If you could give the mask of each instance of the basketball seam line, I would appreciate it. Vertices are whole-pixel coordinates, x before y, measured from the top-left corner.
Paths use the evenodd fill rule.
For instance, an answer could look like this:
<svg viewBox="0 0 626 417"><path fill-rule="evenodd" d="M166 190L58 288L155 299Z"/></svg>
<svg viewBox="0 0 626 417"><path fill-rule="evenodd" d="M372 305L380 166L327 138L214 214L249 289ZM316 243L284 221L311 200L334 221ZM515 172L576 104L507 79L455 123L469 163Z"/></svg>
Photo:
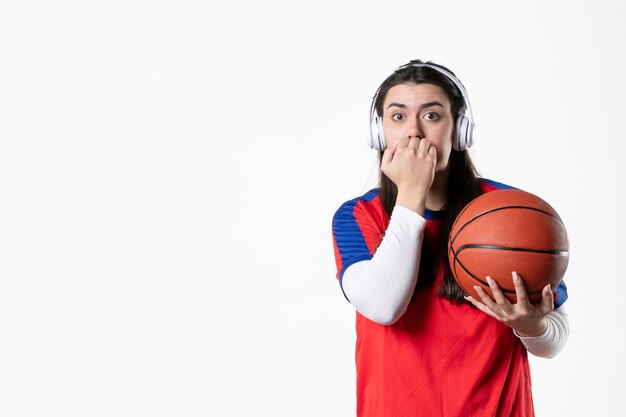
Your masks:
<svg viewBox="0 0 626 417"><path fill-rule="evenodd" d="M467 221L456 233L454 237L450 239L450 245L454 243L455 240L461 231L471 223L481 217L493 212L511 208L516 209L526 209L536 211L544 214L549 216L556 220L560 223L562 227L565 227L561 220L550 213L544 211L539 209L525 206L504 206L506 207L501 207L494 209L488 211L480 214Z"/></svg>
<svg viewBox="0 0 626 417"><path fill-rule="evenodd" d="M456 256L453 251L455 262L456 263L458 263L461 268L469 275L475 280L487 287L489 287L488 283L477 277L468 270L463 264ZM505 288L500 288L502 292L507 293L515 294L516 292L513 290L503 289ZM527 291L528 294L531 291Z"/></svg>
<svg viewBox="0 0 626 417"><path fill-rule="evenodd" d="M465 244L467 245L460 246L457 250L456 255L461 254L459 253L465 249L479 248L482 249L491 249L495 250L512 251L547 254L561 256L569 256L569 252L560 250L541 250L537 249L521 248L501 246L490 245L476 244Z"/></svg>
<svg viewBox="0 0 626 417"><path fill-rule="evenodd" d="M456 270L456 263L458 263L461 268L471 277L483 285L489 287L488 283L477 277L466 268L461 261L457 258L457 254L453 251L452 252L454 257L455 265L455 272ZM516 294L516 290L511 290L500 288L503 293ZM526 292L528 295L537 293L543 290L530 290L526 289ZM464 289L467 294L469 292Z"/></svg>

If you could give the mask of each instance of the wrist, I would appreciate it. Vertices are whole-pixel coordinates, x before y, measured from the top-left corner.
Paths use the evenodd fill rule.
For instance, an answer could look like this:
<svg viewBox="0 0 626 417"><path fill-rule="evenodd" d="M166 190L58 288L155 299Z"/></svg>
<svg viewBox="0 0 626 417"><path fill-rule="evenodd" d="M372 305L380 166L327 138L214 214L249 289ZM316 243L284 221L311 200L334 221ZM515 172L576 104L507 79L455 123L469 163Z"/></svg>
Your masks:
<svg viewBox="0 0 626 417"><path fill-rule="evenodd" d="M396 200L396 205L404 207L417 213L423 216L425 211L426 196L419 192L408 192L403 190L399 190Z"/></svg>

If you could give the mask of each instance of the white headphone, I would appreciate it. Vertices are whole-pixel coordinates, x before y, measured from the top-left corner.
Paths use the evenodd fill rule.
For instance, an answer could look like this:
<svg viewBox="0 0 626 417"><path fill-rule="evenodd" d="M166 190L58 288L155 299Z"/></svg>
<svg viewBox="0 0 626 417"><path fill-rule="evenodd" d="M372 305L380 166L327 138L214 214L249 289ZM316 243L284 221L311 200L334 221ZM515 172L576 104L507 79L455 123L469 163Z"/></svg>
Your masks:
<svg viewBox="0 0 626 417"><path fill-rule="evenodd" d="M465 89L459 80L449 72L444 69L434 65L425 63L409 63L396 69L392 75L401 70L408 67L429 67L443 74L453 82L457 86L461 93L466 104L464 113L456 118L456 134L453 144L454 149L460 151L467 149L473 145L475 134L475 126L472 115L471 107ZM382 122L382 117L377 114L375 104L380 90L380 86L372 100L370 111L370 137L368 143L371 148L380 151L384 151L386 146Z"/></svg>

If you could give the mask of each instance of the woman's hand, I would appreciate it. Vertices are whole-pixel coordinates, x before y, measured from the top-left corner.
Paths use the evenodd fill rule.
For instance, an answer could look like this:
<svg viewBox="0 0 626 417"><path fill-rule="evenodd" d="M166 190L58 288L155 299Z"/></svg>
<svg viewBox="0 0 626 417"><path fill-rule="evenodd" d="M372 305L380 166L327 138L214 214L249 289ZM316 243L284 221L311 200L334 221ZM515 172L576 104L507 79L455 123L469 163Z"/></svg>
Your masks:
<svg viewBox="0 0 626 417"><path fill-rule="evenodd" d="M434 179L435 169L437 161L436 148L430 144L427 138L422 139L415 137L401 140L385 150L381 163L381 170L398 188L397 204L415 211L423 216L426 197Z"/></svg>
<svg viewBox="0 0 626 417"><path fill-rule="evenodd" d="M495 300L492 300L482 288L474 286L481 299L482 303L470 296L464 297L480 310L512 328L521 336L538 336L544 333L547 328L546 315L554 309L554 300L550 284L546 285L542 292L542 299L541 303L536 305L530 304L525 287L522 280L516 272L512 273L517 299L517 304L512 304L504 295L496 282L489 277L487 279Z"/></svg>

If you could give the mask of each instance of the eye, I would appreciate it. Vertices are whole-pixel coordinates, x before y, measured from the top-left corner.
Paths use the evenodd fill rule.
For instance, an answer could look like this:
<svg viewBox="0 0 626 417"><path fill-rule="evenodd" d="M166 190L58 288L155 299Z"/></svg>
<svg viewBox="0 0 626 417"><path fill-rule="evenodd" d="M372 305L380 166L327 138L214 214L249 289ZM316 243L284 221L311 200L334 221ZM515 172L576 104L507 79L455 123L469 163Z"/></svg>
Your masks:
<svg viewBox="0 0 626 417"><path fill-rule="evenodd" d="M438 113L434 112L429 112L424 115L424 117L425 119L430 120L438 120L440 119L440 115Z"/></svg>
<svg viewBox="0 0 626 417"><path fill-rule="evenodd" d="M396 121L401 121L405 119L405 116L403 114L399 113L396 113L392 115L392 119Z"/></svg>

